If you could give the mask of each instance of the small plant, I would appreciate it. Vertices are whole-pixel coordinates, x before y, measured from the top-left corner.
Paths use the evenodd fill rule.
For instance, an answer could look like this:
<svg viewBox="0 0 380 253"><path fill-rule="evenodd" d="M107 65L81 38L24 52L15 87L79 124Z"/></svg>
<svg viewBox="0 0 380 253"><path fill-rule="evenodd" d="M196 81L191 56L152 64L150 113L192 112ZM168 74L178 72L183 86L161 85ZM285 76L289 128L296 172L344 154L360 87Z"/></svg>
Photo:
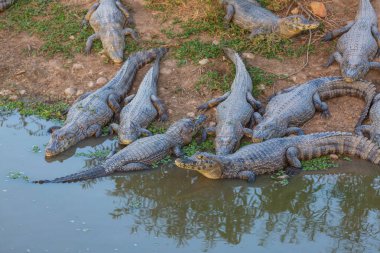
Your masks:
<svg viewBox="0 0 380 253"><path fill-rule="evenodd" d="M271 176L271 180L272 179L276 181L276 184L278 184L282 186L285 186L289 184L289 179L288 181L289 176L287 175L286 174L283 170L281 170L277 172Z"/></svg>
<svg viewBox="0 0 380 253"><path fill-rule="evenodd" d="M233 76L230 74L221 74L217 71L208 71L202 75L195 85L195 90L200 91L202 87L206 87L208 90L225 92L229 90L230 88L230 84L233 80Z"/></svg>
<svg viewBox="0 0 380 253"><path fill-rule="evenodd" d="M94 158L98 158L100 159L105 158L110 154L111 150L111 148L102 146L101 148L95 148L95 150L94 151L82 152L76 153L75 156L80 157Z"/></svg>
<svg viewBox="0 0 380 253"><path fill-rule="evenodd" d="M171 156L169 155L166 156L166 157L157 162L152 163L151 167L153 168L157 168L161 166L169 164L172 160Z"/></svg>
<svg viewBox="0 0 380 253"><path fill-rule="evenodd" d="M154 135L157 134L161 134L166 132L167 128L163 126L159 126L154 123L152 123L152 125L151 123L147 129L148 130Z"/></svg>
<svg viewBox="0 0 380 253"><path fill-rule="evenodd" d="M182 43L180 47L176 49L175 56L176 59L181 63L185 63L189 60L194 61L192 62L197 62L202 59L207 58L215 58L221 55L222 51L219 46L209 43L202 42L199 40L190 40L192 41L187 41L183 43Z"/></svg>
<svg viewBox="0 0 380 253"><path fill-rule="evenodd" d="M32 147L32 151L35 153L37 153L41 152L41 150L37 145L33 145Z"/></svg>
<svg viewBox="0 0 380 253"><path fill-rule="evenodd" d="M8 174L8 178L15 180L17 179L21 179L27 182L29 181L29 177L27 176L22 172L9 172Z"/></svg>
<svg viewBox="0 0 380 253"><path fill-rule="evenodd" d="M183 152L184 152L186 156L191 156L195 154L196 152L201 151L206 151L210 152L214 150L214 142L210 140L207 140L199 144L194 140L191 143L183 148Z"/></svg>
<svg viewBox="0 0 380 253"><path fill-rule="evenodd" d="M329 169L330 168L335 168L339 165L333 162L332 161L330 157L325 156L323 157L317 158L310 160L306 161L302 161L302 169L306 171L325 170Z"/></svg>
<svg viewBox="0 0 380 253"><path fill-rule="evenodd" d="M269 86L273 85L275 81L279 78L279 76L271 73L269 73L257 67L253 67L251 66L247 68L247 69L252 79L254 90L253 88L253 92L254 96L258 96L263 91L262 87Z"/></svg>
<svg viewBox="0 0 380 253"><path fill-rule="evenodd" d="M343 160L351 162L353 160L349 157L346 156L342 158Z"/></svg>

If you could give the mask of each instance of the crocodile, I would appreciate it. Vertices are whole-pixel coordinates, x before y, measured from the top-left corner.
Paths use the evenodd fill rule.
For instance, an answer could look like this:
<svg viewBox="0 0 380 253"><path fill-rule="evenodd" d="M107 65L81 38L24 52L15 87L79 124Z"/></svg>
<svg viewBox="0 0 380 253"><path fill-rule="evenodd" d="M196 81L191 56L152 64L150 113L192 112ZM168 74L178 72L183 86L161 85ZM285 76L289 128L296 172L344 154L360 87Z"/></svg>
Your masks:
<svg viewBox="0 0 380 253"><path fill-rule="evenodd" d="M356 129L356 133L359 135L363 135L367 136L374 142L379 146L380 146L380 94L377 94L373 100L373 101L369 114L369 118L371 122L371 125L363 125L361 126Z"/></svg>
<svg viewBox="0 0 380 253"><path fill-rule="evenodd" d="M17 0L0 0L0 12L5 10L6 9L16 1Z"/></svg>
<svg viewBox="0 0 380 253"><path fill-rule="evenodd" d="M307 160L330 154L342 154L358 156L375 164L380 164L380 148L374 143L364 137L355 135L351 133L339 132L323 132L306 135L272 139L265 142L247 145L241 148L235 153L227 155L216 155L203 152L197 153L191 157L187 157L176 159L175 164L180 168L197 171L208 178L213 179L222 179L226 178L235 179L243 179L253 182L258 174L272 173L285 168L293 170L302 168L301 160Z"/></svg>
<svg viewBox="0 0 380 253"><path fill-rule="evenodd" d="M157 58L154 64L145 76L136 94L131 95L125 98L124 102L124 106L120 114L120 126L115 123L111 125L112 130L118 133L119 141L120 144L127 145L138 139L142 133L149 136L153 134L145 128L159 115L161 121L166 121L168 117L167 109L163 102L157 97L157 84L159 72L159 66L160 58Z"/></svg>
<svg viewBox="0 0 380 253"><path fill-rule="evenodd" d="M377 15L369 0L361 0L359 6L359 10L354 21L351 21L345 26L327 33L322 40L329 41L341 35L337 43L336 51L330 55L328 62L323 66L327 67L333 64L334 60L338 62L341 70L341 74L347 82L350 82L364 78L370 69L380 69L380 63L372 61L375 57L379 49L380 41L380 34L378 30Z"/></svg>
<svg viewBox="0 0 380 253"><path fill-rule="evenodd" d="M327 118L331 116L327 104L322 100L344 95L363 97L366 104L359 118L355 128L359 127L367 115L372 101L376 93L376 88L372 83L361 81L350 83L345 82L341 77L323 77L312 80L300 85L291 87L280 91L273 96L269 101L263 118L259 116L254 120L258 123L253 130L252 137L252 142L259 142L273 138L280 137L291 134L303 134L303 131L299 127L311 119L317 110L322 112L322 117Z"/></svg>
<svg viewBox="0 0 380 253"><path fill-rule="evenodd" d="M295 36L304 31L319 28L319 22L307 20L303 15L294 15L282 18L279 17L270 11L260 6L260 4L253 0L220 0L221 4L225 7L227 13L224 19L227 26L232 21L244 29L251 31L250 38L263 34L276 34L284 38L290 38Z"/></svg>
<svg viewBox="0 0 380 253"><path fill-rule="evenodd" d="M124 148L106 160L100 165L84 171L52 180L38 180L33 182L38 183L66 183L98 178L107 176L117 172L124 172L144 170L150 169L153 164L173 153L178 157L183 156L183 153L181 147L190 143L193 137L198 131L206 119L206 115L199 115L197 119L187 118L182 119L172 124L165 133L146 137L137 140Z"/></svg>
<svg viewBox="0 0 380 253"><path fill-rule="evenodd" d="M252 96L252 81L250 76L246 69L242 60L236 52L230 49L224 48L225 53L236 66L236 76L231 86L231 90L220 97L211 100L199 106L197 109L203 111L211 108L217 106L217 123L216 127L210 127L205 129L203 133L203 139L206 139L207 134L216 134L215 142L216 154L229 154L238 148L241 138L245 135L251 135L251 130L245 127L254 114L254 109L260 109L262 104Z"/></svg>
<svg viewBox="0 0 380 253"><path fill-rule="evenodd" d="M138 52L131 55L112 79L103 87L93 92L89 92L84 94L77 99L68 111L67 117L63 127L51 127L52 134L49 142L46 147L45 156L50 157L58 154L66 150L80 141L94 135L97 137L101 135L101 130L120 110L120 102L130 88L135 75L138 69L156 57L160 57L167 52L167 48L157 48Z"/></svg>
<svg viewBox="0 0 380 253"><path fill-rule="evenodd" d="M100 39L104 48L106 53L114 63L122 63L123 59L125 44L125 35L130 35L134 40L138 40L138 35L132 28L124 28L126 24L132 22L131 17L126 7L125 8L119 0L101 0L96 3L90 8L83 21L83 25L89 25L94 29L95 33L88 38L85 49L86 54L90 53L92 45L95 39Z"/></svg>

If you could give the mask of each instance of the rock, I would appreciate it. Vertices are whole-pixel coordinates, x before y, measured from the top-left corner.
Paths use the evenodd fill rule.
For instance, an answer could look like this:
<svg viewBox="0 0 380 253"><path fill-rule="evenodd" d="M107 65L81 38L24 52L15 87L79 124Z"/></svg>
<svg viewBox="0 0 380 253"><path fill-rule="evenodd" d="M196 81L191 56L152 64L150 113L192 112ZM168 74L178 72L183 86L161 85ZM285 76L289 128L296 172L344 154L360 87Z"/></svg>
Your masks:
<svg viewBox="0 0 380 253"><path fill-rule="evenodd" d="M172 70L170 68L162 67L160 70L160 74L164 75L168 75L172 73Z"/></svg>
<svg viewBox="0 0 380 253"><path fill-rule="evenodd" d="M26 90L20 90L19 93L21 95L25 95L26 94Z"/></svg>
<svg viewBox="0 0 380 253"><path fill-rule="evenodd" d="M13 101L15 101L19 98L18 97L17 95L13 95L9 96L9 99Z"/></svg>
<svg viewBox="0 0 380 253"><path fill-rule="evenodd" d="M289 78L291 79L291 80L296 83L297 81L297 77L295 76L293 76Z"/></svg>
<svg viewBox="0 0 380 253"><path fill-rule="evenodd" d="M324 3L320 2L312 1L309 6L313 14L319 17L323 18L327 16L327 11L325 6Z"/></svg>
<svg viewBox="0 0 380 253"><path fill-rule="evenodd" d="M214 45L219 45L220 44L219 40L213 40L212 43Z"/></svg>
<svg viewBox="0 0 380 253"><path fill-rule="evenodd" d="M299 14L299 8L297 7L291 10L291 14L295 15Z"/></svg>
<svg viewBox="0 0 380 253"><path fill-rule="evenodd" d="M79 90L76 92L76 96L79 96L83 94L85 92L83 90Z"/></svg>
<svg viewBox="0 0 380 253"><path fill-rule="evenodd" d="M76 90L77 92L76 88L72 87L68 87L70 88L66 88L64 91L65 94L70 97L76 94Z"/></svg>
<svg viewBox="0 0 380 253"><path fill-rule="evenodd" d="M195 117L195 113L194 112L190 112L185 115L188 117L193 117L191 118Z"/></svg>
<svg viewBox="0 0 380 253"><path fill-rule="evenodd" d="M3 96L8 96L12 94L12 92L11 91L7 89L4 89L0 91L0 95Z"/></svg>
<svg viewBox="0 0 380 253"><path fill-rule="evenodd" d="M100 77L96 80L96 84L98 85L102 85L106 84L108 80L106 80L108 79L104 77Z"/></svg>
<svg viewBox="0 0 380 253"><path fill-rule="evenodd" d="M74 65L73 63L72 70L74 71L82 69L84 69L84 68L83 64L79 63L75 63Z"/></svg>
<svg viewBox="0 0 380 253"><path fill-rule="evenodd" d="M70 40L74 40L76 38L72 35L70 35L69 38Z"/></svg>
<svg viewBox="0 0 380 253"><path fill-rule="evenodd" d="M173 110L172 109L168 109L168 113L171 114L173 113Z"/></svg>
<svg viewBox="0 0 380 253"><path fill-rule="evenodd" d="M89 81L87 85L90 89L91 88L95 86L95 82L91 81L90 82Z"/></svg>
<svg viewBox="0 0 380 253"><path fill-rule="evenodd" d="M212 121L209 122L209 127L215 127L216 126L216 122Z"/></svg>
<svg viewBox="0 0 380 253"><path fill-rule="evenodd" d="M199 61L200 66L201 65L205 65L210 61L206 58Z"/></svg>
<svg viewBox="0 0 380 253"><path fill-rule="evenodd" d="M247 52L246 52L242 54L242 57L248 59L254 59L255 58L254 54Z"/></svg>
<svg viewBox="0 0 380 253"><path fill-rule="evenodd" d="M264 84L260 84L258 88L260 90L265 90L266 89L266 85Z"/></svg>
<svg viewBox="0 0 380 253"><path fill-rule="evenodd" d="M339 159L338 155L334 154L331 154L330 157L332 160L338 160Z"/></svg>

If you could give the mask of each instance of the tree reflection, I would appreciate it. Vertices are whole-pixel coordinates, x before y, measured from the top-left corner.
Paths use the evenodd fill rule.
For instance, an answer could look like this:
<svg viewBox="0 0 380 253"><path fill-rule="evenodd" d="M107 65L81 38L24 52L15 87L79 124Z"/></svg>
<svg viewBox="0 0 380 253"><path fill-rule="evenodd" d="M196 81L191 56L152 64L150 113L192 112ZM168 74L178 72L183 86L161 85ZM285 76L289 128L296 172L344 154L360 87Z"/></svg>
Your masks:
<svg viewBox="0 0 380 253"><path fill-rule="evenodd" d="M124 214L134 217L133 232L144 230L157 236L163 236L174 239L180 247L193 238L203 238L206 250L214 246L219 241L225 241L231 244L240 244L245 234L253 234L260 245L267 246L274 240L289 244L301 243L306 238L311 241L317 240L321 234L331 238L325 242L331 244L332 251L339 249L359 251L376 246L367 243L380 240L379 227L380 202L379 189L374 188L374 182L380 179L370 175L298 175L287 187L275 186L272 181L250 185L242 181L211 181L186 172L170 167L170 173L164 173L158 169L145 173L131 173L122 177L112 177L115 184L114 190L109 190L107 194L117 198L116 207L110 214L114 219L120 219Z"/></svg>

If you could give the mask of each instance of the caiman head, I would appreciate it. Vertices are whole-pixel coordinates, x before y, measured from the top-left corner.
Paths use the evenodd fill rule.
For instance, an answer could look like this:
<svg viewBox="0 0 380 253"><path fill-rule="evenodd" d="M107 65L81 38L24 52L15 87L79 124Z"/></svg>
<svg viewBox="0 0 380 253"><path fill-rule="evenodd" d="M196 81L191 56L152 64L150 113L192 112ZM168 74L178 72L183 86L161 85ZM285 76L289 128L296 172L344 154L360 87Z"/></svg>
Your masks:
<svg viewBox="0 0 380 253"><path fill-rule="evenodd" d="M233 153L239 146L241 137L243 136L242 132L243 130L236 124L232 123L227 125L223 125L219 132L217 137L215 139L215 146L216 154L221 155L225 155Z"/></svg>
<svg viewBox="0 0 380 253"><path fill-rule="evenodd" d="M184 169L197 171L206 177L212 179L219 179L222 177L223 171L223 165L218 159L215 155L210 154L202 152L203 153L198 153L194 155L191 157L179 158L175 160L175 163L177 167Z"/></svg>
<svg viewBox="0 0 380 253"><path fill-rule="evenodd" d="M190 118L185 118L178 121L174 123L170 126L166 132L166 134L170 135L177 139L179 143L185 145L189 144L192 140L192 138L200 129L207 118L205 115L201 114L196 119Z"/></svg>
<svg viewBox="0 0 380 253"><path fill-rule="evenodd" d="M264 121L258 124L253 130L252 136L252 140L255 144L256 143L262 142L273 138L281 137L285 134L286 126L280 126L282 125L273 120L269 120L271 121Z"/></svg>
<svg viewBox="0 0 380 253"><path fill-rule="evenodd" d="M133 122L129 122L126 122L126 124L120 124L119 127L118 131L119 143L123 145L128 145L138 139L141 134L141 127Z"/></svg>
<svg viewBox="0 0 380 253"><path fill-rule="evenodd" d="M125 38L123 34L119 31L113 29L109 29L104 31L105 34L101 39L104 49L106 53L113 62L117 64L121 64L123 62L125 45Z"/></svg>
<svg viewBox="0 0 380 253"><path fill-rule="evenodd" d="M341 65L341 72L343 79L347 82L353 82L360 79L364 78L364 77L369 70L369 65L368 61L363 59L357 58L353 59L348 60L344 59Z"/></svg>
<svg viewBox="0 0 380 253"><path fill-rule="evenodd" d="M307 20L304 16L300 15L293 15L291 16L285 17L280 19L279 24L279 30L281 37L290 38L295 36L299 34L304 31L309 30L316 29L320 24L319 22Z"/></svg>
<svg viewBox="0 0 380 253"><path fill-rule="evenodd" d="M56 155L66 150L70 147L78 143L80 136L76 134L75 128L70 125L67 125L63 127L52 132L51 137L46 147L45 152L45 156L47 157L51 157Z"/></svg>

